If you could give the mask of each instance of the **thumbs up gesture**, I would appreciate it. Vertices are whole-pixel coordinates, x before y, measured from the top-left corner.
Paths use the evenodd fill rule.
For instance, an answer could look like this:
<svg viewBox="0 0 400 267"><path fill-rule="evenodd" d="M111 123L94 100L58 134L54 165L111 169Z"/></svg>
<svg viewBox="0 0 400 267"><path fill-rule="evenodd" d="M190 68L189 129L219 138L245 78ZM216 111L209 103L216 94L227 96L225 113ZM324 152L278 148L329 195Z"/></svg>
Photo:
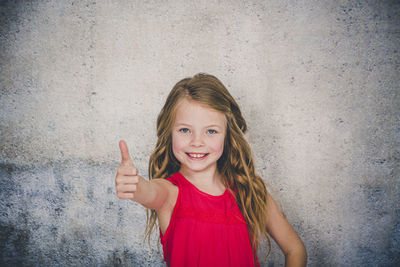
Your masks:
<svg viewBox="0 0 400 267"><path fill-rule="evenodd" d="M130 157L127 145L125 141L121 140L119 143L121 154L121 159L122 157L121 163L117 170L117 174L115 179L116 185L116 190L118 198L123 199L134 199L134 196L137 189L140 177L138 174L138 170L134 166Z"/></svg>

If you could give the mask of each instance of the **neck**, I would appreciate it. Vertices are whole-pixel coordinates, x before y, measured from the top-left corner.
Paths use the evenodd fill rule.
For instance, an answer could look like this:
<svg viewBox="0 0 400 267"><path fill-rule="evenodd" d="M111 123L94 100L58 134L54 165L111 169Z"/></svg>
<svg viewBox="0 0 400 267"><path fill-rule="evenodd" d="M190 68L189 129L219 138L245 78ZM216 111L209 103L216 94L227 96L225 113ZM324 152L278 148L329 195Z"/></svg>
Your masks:
<svg viewBox="0 0 400 267"><path fill-rule="evenodd" d="M201 171L197 172L185 169L186 168L181 168L179 172L187 179L194 184L201 185L210 186L215 185L219 185L223 184L222 179L222 177L217 168L209 169L211 170Z"/></svg>

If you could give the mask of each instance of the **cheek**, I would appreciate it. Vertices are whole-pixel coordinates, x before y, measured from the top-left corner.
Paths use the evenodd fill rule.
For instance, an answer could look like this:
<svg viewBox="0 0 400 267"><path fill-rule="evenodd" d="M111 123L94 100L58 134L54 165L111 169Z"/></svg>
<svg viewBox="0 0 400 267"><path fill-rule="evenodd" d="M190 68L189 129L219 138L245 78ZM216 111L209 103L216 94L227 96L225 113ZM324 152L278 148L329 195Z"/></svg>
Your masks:
<svg viewBox="0 0 400 267"><path fill-rule="evenodd" d="M172 149L174 156L176 154L177 146L177 142L175 137L174 136L173 134L172 139Z"/></svg>
<svg viewBox="0 0 400 267"><path fill-rule="evenodd" d="M214 147L214 151L217 153L221 154L222 155L224 148L224 139L222 138L223 139L216 140L216 141L213 146Z"/></svg>
<svg viewBox="0 0 400 267"><path fill-rule="evenodd" d="M182 140L175 135L172 135L172 149L173 153L175 156L175 158L183 146L183 144Z"/></svg>

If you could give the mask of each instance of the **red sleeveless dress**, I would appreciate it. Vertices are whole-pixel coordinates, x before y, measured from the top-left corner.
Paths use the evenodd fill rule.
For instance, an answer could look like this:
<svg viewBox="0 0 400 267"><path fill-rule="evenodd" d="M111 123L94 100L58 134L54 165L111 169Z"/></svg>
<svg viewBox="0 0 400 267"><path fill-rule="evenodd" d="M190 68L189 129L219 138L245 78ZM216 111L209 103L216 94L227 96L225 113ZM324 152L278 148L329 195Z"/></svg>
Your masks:
<svg viewBox="0 0 400 267"><path fill-rule="evenodd" d="M259 266L258 260L254 261L253 251L249 237L246 222L240 211L233 194L227 189L223 195L217 196L210 195L199 190L192 184L181 174L177 172L167 179L179 188L178 198L171 217L169 225L164 235L160 232L162 247L163 245L164 259L168 266L174 267L187 266L205 266L209 267L216 266L220 267L231 266Z"/></svg>

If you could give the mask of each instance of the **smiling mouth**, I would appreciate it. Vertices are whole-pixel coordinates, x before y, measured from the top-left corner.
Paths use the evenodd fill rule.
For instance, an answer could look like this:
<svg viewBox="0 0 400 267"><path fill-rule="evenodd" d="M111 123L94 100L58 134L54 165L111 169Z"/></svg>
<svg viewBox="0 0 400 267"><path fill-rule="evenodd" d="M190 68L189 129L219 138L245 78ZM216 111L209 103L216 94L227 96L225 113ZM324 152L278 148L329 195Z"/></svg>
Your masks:
<svg viewBox="0 0 400 267"><path fill-rule="evenodd" d="M202 154L198 153L186 153L190 158L199 159L205 158L208 154L209 153L200 153Z"/></svg>

